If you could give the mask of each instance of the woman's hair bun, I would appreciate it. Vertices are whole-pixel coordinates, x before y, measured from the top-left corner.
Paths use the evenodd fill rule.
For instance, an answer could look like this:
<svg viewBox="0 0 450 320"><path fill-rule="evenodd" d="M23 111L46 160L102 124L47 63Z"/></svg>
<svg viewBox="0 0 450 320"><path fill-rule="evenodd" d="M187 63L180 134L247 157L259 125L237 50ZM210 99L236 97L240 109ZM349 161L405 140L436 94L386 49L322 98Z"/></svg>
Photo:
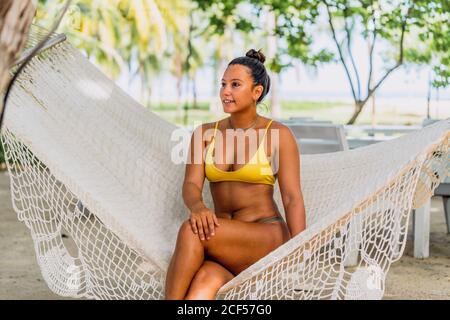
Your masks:
<svg viewBox="0 0 450 320"><path fill-rule="evenodd" d="M264 54L261 51L261 49L257 51L253 49L250 49L246 54L246 56L257 60L261 62L262 63L264 63L266 59Z"/></svg>

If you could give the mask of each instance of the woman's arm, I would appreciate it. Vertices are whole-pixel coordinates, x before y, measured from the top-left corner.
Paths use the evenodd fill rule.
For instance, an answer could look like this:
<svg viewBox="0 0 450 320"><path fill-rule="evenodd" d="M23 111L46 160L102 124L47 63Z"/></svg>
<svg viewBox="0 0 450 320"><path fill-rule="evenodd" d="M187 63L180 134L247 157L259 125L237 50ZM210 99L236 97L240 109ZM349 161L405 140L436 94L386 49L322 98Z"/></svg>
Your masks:
<svg viewBox="0 0 450 320"><path fill-rule="evenodd" d="M290 129L286 126L280 124L279 129L279 153L278 180L284 208L288 227L292 237L303 231L306 227L306 220L304 202L300 184L300 156L296 140Z"/></svg>
<svg viewBox="0 0 450 320"><path fill-rule="evenodd" d="M205 176L204 171L204 161L203 157L204 149L204 145L202 136L203 132L203 126L199 126L194 131L191 137L187 164L186 164L184 181L182 191L183 201L190 211L194 211L206 208L203 201L202 194Z"/></svg>
<svg viewBox="0 0 450 320"><path fill-rule="evenodd" d="M190 220L192 231L196 234L198 234L201 240L208 239L215 234L215 226L219 226L218 220L214 212L210 209L206 207L203 201L202 194L203 186L205 177L204 168L204 161L203 156L205 147L203 137L204 129L211 125L202 125L197 128L192 135L190 145L188 159L186 166L185 175L182 192L183 199L185 204L191 212L189 221ZM205 139L209 137L210 131L206 131L205 135Z"/></svg>

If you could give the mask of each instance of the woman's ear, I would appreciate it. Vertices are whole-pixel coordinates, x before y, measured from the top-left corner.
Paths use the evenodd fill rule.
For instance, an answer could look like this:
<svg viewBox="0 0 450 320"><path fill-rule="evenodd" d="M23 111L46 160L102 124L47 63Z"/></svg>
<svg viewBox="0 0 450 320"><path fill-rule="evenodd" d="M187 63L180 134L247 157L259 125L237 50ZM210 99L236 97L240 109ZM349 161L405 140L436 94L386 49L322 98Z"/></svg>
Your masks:
<svg viewBox="0 0 450 320"><path fill-rule="evenodd" d="M263 92L264 88L262 85L255 85L253 89L253 99L254 101L258 101L258 100L261 96Z"/></svg>

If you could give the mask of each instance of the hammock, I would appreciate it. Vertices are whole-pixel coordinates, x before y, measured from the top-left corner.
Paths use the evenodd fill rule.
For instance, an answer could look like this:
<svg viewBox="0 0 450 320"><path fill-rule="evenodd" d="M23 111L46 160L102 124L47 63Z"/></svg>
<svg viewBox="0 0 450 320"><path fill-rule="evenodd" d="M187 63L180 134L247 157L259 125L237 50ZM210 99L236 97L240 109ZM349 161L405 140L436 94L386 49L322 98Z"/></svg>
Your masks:
<svg viewBox="0 0 450 320"><path fill-rule="evenodd" d="M13 205L19 219L29 228L34 242L37 260L43 276L50 289L58 295L102 299L163 299L165 275L174 248L179 227L190 215L183 203L181 193L185 164L172 162L171 153L181 143L173 139L172 133L181 129L136 103L66 41L36 56L20 76L11 94L2 135L10 178ZM386 275L391 264L402 256L405 246L410 210L419 207L431 197L436 186L449 174L448 161L450 120L446 119L399 138L350 151L301 156L301 183L307 216L307 229L253 264L222 287L216 299L381 299L384 293ZM203 198L208 207L213 208L209 185L205 184ZM283 208L278 183L273 194L278 207ZM356 252L358 256L357 266L347 266L347 259Z"/></svg>

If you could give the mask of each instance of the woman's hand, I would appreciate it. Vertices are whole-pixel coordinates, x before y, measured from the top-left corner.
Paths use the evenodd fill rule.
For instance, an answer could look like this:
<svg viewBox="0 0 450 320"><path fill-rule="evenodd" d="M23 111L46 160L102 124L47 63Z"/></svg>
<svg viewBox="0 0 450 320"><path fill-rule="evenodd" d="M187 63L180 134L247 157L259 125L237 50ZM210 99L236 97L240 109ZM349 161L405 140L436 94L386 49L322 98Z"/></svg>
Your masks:
<svg viewBox="0 0 450 320"><path fill-rule="evenodd" d="M190 221L192 229L195 234L198 234L201 240L205 240L205 234L208 241L211 236L215 236L215 226L219 226L218 220L214 212L206 207L202 207L191 212Z"/></svg>

